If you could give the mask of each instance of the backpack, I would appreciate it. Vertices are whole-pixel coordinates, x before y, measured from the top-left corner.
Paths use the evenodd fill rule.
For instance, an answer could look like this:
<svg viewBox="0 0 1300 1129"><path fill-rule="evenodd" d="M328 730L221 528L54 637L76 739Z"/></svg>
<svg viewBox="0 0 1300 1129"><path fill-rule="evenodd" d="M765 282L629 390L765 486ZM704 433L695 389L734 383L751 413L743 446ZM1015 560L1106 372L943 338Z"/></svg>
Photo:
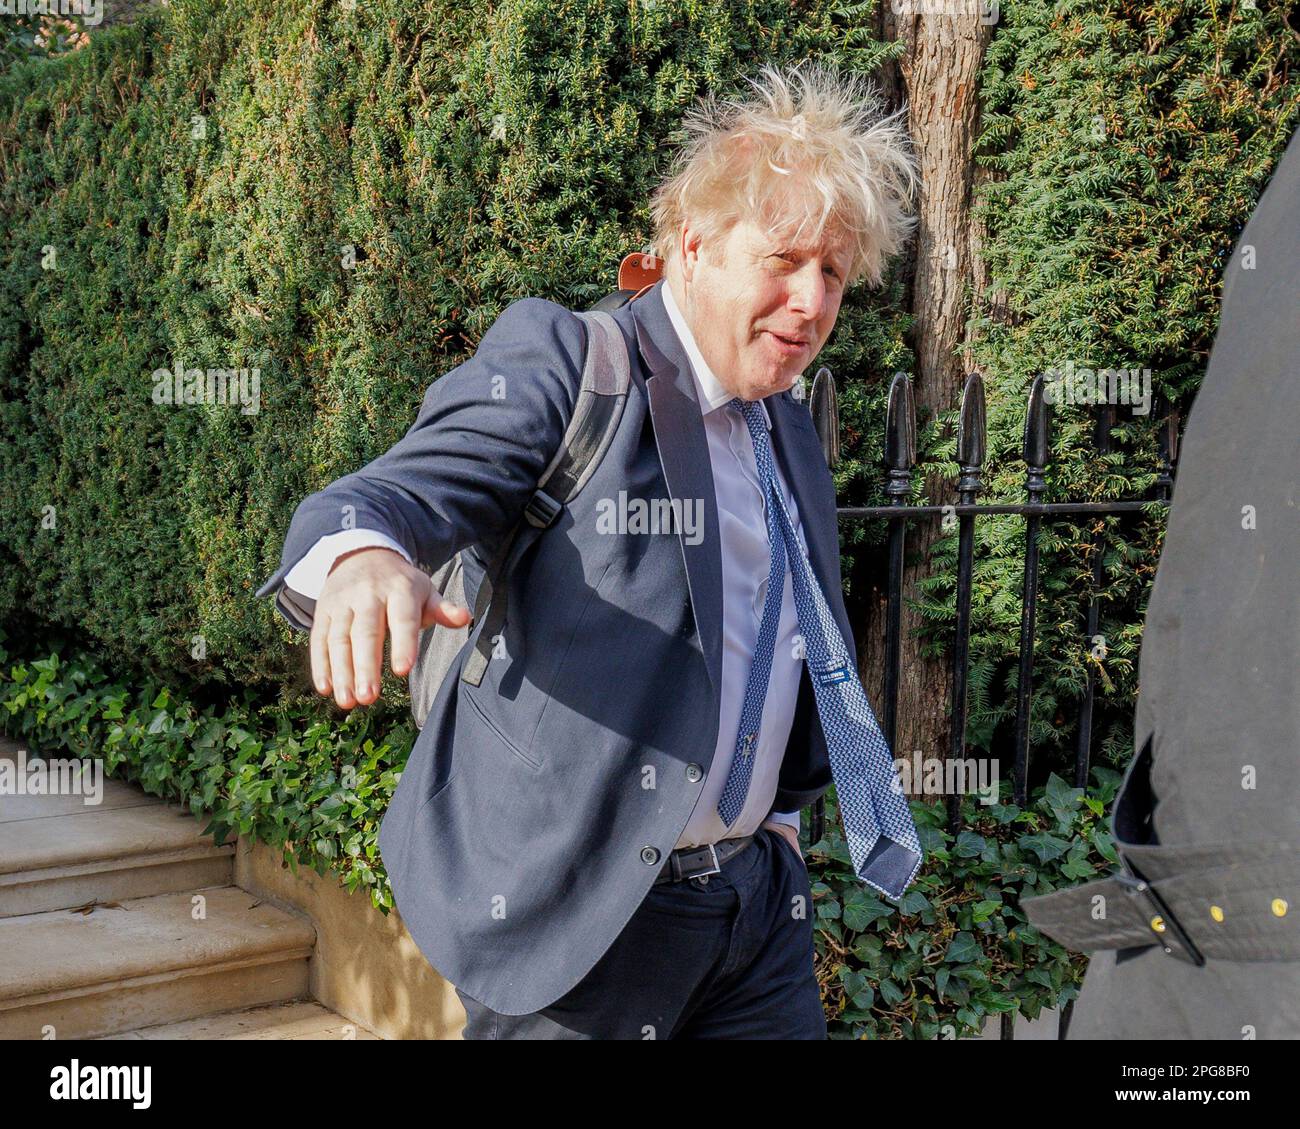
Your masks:
<svg viewBox="0 0 1300 1129"><path fill-rule="evenodd" d="M619 270L619 289L577 315L585 324L587 339L581 385L574 410L559 447L541 477L524 514L487 563L476 594L470 622L458 629L439 624L421 631L418 656L408 678L412 717L421 729L439 689L454 667L471 633L479 627L475 645L463 661L461 680L479 686L507 611L508 578L523 553L545 532L570 500L583 488L608 448L620 422L630 382L630 361L623 335L610 313L638 297L661 276L662 261L635 252L624 259ZM457 553L429 576L443 598L467 607L462 553Z"/></svg>

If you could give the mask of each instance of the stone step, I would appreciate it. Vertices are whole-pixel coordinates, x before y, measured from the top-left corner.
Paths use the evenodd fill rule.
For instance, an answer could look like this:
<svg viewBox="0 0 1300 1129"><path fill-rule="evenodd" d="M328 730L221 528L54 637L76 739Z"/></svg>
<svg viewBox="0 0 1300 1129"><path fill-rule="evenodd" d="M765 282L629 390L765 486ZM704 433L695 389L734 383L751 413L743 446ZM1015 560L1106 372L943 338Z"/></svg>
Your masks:
<svg viewBox="0 0 1300 1129"><path fill-rule="evenodd" d="M96 797L78 794L0 794L0 918L82 906L93 901L108 902L231 884L234 843L219 847L199 833L206 824L182 806L143 794L137 786L102 778L102 792ZM0 745L0 757L13 762L15 772L30 757L20 757L20 747L6 741Z"/></svg>
<svg viewBox="0 0 1300 1129"><path fill-rule="evenodd" d="M94 905L82 913L65 909L0 918L0 1039L92 1038L259 1005L309 997L308 968L316 933L308 918L284 911L235 886L223 886Z"/></svg>
<svg viewBox="0 0 1300 1129"><path fill-rule="evenodd" d="M230 884L233 876L234 844L218 847L198 833L205 824L177 805L153 804L15 821L0 821L0 918L74 908L95 901L119 901Z"/></svg>
<svg viewBox="0 0 1300 1129"><path fill-rule="evenodd" d="M381 1036L314 1001L293 1001L222 1013L200 1018L152 1026L101 1037L106 1040L379 1040Z"/></svg>

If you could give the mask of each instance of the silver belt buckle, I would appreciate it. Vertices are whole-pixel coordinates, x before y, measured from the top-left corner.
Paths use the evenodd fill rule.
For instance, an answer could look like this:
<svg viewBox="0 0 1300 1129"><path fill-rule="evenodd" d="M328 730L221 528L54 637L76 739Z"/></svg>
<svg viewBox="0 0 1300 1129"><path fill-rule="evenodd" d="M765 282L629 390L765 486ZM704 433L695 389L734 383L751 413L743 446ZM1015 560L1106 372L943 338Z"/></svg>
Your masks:
<svg viewBox="0 0 1300 1129"><path fill-rule="evenodd" d="M712 859L713 866L711 870L705 870L690 874L689 877L693 879L706 877L710 875L722 873L715 845L711 843L706 845Z"/></svg>

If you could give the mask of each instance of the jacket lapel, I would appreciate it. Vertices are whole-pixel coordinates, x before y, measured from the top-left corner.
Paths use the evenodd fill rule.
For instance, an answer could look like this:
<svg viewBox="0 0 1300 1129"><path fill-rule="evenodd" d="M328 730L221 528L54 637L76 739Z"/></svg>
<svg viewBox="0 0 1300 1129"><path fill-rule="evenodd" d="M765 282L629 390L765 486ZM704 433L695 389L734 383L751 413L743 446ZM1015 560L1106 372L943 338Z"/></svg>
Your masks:
<svg viewBox="0 0 1300 1129"><path fill-rule="evenodd" d="M722 569L715 490L705 431L686 352L672 327L660 294L661 282L630 306L635 317L638 346L650 373L645 383L660 462L671 498L702 506L703 519L703 535L698 544L687 543L684 529L677 530L688 579L690 599L715 697L721 694L722 618Z"/></svg>

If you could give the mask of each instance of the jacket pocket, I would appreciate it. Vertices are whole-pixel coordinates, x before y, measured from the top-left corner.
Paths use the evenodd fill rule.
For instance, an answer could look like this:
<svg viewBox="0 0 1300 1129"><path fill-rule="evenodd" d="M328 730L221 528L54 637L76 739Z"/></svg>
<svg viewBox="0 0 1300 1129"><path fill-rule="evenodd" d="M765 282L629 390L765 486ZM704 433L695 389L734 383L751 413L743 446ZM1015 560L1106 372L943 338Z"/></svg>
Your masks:
<svg viewBox="0 0 1300 1129"><path fill-rule="evenodd" d="M497 724L490 719L482 707L475 699L475 694L462 691L460 696L468 701L483 723L514 755L534 769L539 771L543 766L539 761L503 733Z"/></svg>

